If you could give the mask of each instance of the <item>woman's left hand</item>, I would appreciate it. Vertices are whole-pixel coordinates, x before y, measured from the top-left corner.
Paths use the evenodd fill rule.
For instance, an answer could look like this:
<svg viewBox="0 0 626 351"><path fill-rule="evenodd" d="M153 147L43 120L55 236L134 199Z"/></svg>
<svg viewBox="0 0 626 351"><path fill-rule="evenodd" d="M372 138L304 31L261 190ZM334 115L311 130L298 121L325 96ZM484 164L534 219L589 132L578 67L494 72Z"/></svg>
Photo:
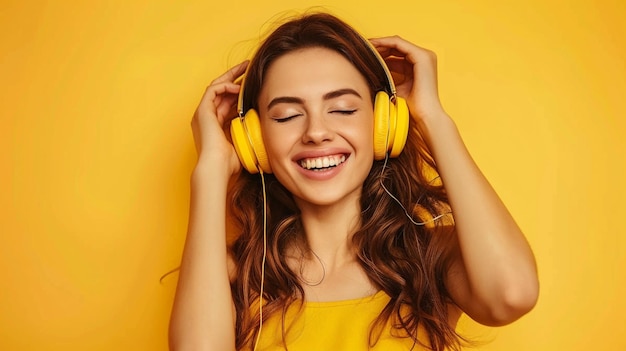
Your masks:
<svg viewBox="0 0 626 351"><path fill-rule="evenodd" d="M387 64L394 80L398 95L406 99L410 110L415 118L421 119L434 118L445 114L438 94L436 53L413 44L396 35L391 37L375 38L369 40L379 52Z"/></svg>
<svg viewBox="0 0 626 351"><path fill-rule="evenodd" d="M469 154L453 121L444 111L438 95L436 55L431 51L417 46L399 37L395 36L370 40L387 63L396 84L398 94L406 99L411 113L434 158L453 212L456 235L456 242L449 269L445 281L446 287L456 305L473 319L485 325L502 325L512 322L533 308L538 296L538 286L537 271L533 253L524 236L505 206Z"/></svg>

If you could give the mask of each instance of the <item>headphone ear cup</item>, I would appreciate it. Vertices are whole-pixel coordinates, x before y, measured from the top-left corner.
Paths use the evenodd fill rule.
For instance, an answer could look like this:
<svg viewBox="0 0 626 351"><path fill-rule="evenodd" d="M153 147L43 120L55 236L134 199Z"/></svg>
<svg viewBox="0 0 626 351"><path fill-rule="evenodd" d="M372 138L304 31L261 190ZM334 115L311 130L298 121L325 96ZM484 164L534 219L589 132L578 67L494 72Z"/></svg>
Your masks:
<svg viewBox="0 0 626 351"><path fill-rule="evenodd" d="M249 173L254 174L258 173L259 171L257 167L257 161L243 125L243 118L239 117L235 117L231 122L230 130L232 142L238 157L242 165Z"/></svg>
<svg viewBox="0 0 626 351"><path fill-rule="evenodd" d="M265 173L271 173L271 169L262 139L259 117L255 110L250 109L243 118L236 118L231 121L231 137L236 152L243 167L251 174L256 174L261 170Z"/></svg>
<svg viewBox="0 0 626 351"><path fill-rule="evenodd" d="M246 114L244 118L247 131L249 137L251 141L253 151L256 156L257 163L259 168L265 173L272 173L272 172L267 154L263 141L260 123L260 119L257 112L253 109L250 109Z"/></svg>
<svg viewBox="0 0 626 351"><path fill-rule="evenodd" d="M394 158L399 156L405 146L408 135L409 127L409 121L410 117L407 103L405 99L400 97L396 97L395 106L395 127L392 145L391 149L390 156Z"/></svg>
<svg viewBox="0 0 626 351"><path fill-rule="evenodd" d="M380 91L375 95L374 110L374 138L373 142L374 146L374 160L380 160L384 159L388 149L387 140L387 134L389 130L390 104L389 97L385 91Z"/></svg>

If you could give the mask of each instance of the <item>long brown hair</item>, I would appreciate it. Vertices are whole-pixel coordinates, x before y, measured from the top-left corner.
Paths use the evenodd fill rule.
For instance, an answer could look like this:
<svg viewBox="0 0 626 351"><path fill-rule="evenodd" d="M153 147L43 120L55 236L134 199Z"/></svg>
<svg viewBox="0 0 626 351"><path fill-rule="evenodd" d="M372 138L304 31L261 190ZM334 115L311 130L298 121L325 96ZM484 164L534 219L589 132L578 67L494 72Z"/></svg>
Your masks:
<svg viewBox="0 0 626 351"><path fill-rule="evenodd" d="M388 322L416 343L437 350L459 347L461 339L448 322L448 305L451 301L444 280L450 263L452 230L438 221L428 222L434 217L450 211L446 194L440 182L432 180L436 166L412 120L408 140L404 150L398 158L375 162L363 186L361 202L361 225L352 238L359 262L371 281L391 298L370 330L370 345L374 345ZM266 175L267 193L267 240L268 250L265 267L265 287L261 298L260 293L263 241L263 199L260 176L242 172L232 186L230 193L231 212L240 232L230 249L237 266L237 272L231 288L237 313L236 328L236 346L238 350L251 345L258 334L259 316L250 306L262 300L265 319L280 312L284 316L288 307L305 295L297 274L290 269L284 254L289 246L301 242L303 233L300 220L300 213L290 193L271 175ZM263 42L250 64L246 79L243 104L245 109L257 108L257 98L269 66L279 57L295 50L311 47L324 47L338 52L353 64L366 79L373 95L378 91L387 89L386 75L378 60L357 32L344 22L329 14L317 13L305 15L281 25ZM417 340L417 329L424 328L430 340ZM414 225L404 211L405 208L416 221L427 222L434 225ZM389 193L398 198L396 202Z"/></svg>

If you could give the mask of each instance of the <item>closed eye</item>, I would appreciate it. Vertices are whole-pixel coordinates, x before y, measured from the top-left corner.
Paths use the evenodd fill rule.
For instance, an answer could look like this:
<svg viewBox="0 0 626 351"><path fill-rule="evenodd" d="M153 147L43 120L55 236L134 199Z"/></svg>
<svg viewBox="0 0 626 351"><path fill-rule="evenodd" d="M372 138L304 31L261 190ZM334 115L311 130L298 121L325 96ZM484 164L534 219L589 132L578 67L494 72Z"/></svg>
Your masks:
<svg viewBox="0 0 626 351"><path fill-rule="evenodd" d="M353 109L349 110L333 110L329 112L332 113L337 113L343 115L350 115L354 114L357 110L358 109Z"/></svg>
<svg viewBox="0 0 626 351"><path fill-rule="evenodd" d="M301 114L297 114L286 117L278 118L274 118L272 119L278 123L282 123L287 122L292 119L296 117L303 115Z"/></svg>

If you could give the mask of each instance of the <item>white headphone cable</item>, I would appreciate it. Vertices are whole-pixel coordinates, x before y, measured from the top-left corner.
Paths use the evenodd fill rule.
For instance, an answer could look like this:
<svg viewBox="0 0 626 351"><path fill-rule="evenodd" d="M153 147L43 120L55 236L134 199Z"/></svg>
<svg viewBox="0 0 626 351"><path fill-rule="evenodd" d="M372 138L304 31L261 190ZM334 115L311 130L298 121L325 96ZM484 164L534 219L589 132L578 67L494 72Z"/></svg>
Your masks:
<svg viewBox="0 0 626 351"><path fill-rule="evenodd" d="M259 327L253 350L257 350L257 349L261 334L263 325L263 299L264 291L265 269L265 265L267 253L267 212L266 208L267 204L266 192L266 188L263 170L259 166L259 171L261 178L262 183L263 203L263 249L261 270L261 274L260 291L258 300L259 306Z"/></svg>

